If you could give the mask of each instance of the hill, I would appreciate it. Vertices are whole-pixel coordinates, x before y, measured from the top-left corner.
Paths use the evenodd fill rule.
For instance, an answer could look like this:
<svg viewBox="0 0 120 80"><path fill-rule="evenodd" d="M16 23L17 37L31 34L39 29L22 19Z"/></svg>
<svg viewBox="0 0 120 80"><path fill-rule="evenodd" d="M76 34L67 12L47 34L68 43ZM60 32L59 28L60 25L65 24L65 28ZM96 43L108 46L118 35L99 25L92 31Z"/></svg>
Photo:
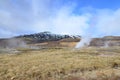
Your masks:
<svg viewBox="0 0 120 80"><path fill-rule="evenodd" d="M82 39L81 36L77 35L65 35L55 34L48 32L39 32L41 33L30 34L17 36L10 38L4 39L0 39L0 47L5 48L13 48L22 47L22 48L30 46L28 47L37 47L35 46L40 47L73 47L71 48L75 47L78 42ZM91 40L87 46L101 47L105 46L103 47L114 46L120 46L120 36L104 36L106 37L98 38L92 38ZM82 43L85 44L87 43Z"/></svg>
<svg viewBox="0 0 120 80"><path fill-rule="evenodd" d="M39 32L41 33L30 34L17 36L10 38L4 39L0 39L0 45L1 45L0 47L4 47L4 48L8 47L12 48L10 47L16 47L14 48L19 47L26 47L26 45L29 46L27 45L32 46L47 47L53 47L57 46L59 47L63 46L63 47L70 43L71 42L79 42L81 37L82 36L76 35L63 35L55 34L48 32Z"/></svg>
<svg viewBox="0 0 120 80"><path fill-rule="evenodd" d="M120 46L120 36L106 36L102 38L93 38L91 41L89 46L106 46L104 47L112 46Z"/></svg>

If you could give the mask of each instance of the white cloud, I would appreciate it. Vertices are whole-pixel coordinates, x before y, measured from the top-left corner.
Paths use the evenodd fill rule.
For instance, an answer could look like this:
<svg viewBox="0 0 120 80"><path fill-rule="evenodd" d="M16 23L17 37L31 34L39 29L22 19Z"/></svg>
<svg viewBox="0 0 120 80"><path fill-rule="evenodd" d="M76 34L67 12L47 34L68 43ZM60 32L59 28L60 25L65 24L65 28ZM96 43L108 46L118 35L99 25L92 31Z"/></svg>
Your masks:
<svg viewBox="0 0 120 80"><path fill-rule="evenodd" d="M100 35L100 34L105 35L113 35L117 34L115 35L119 34L120 35L119 31L120 33L120 9L118 9L114 11L112 10L105 10L107 11L104 10L100 11L97 15L97 17L96 24L94 25L96 28L98 32L95 32Z"/></svg>
<svg viewBox="0 0 120 80"><path fill-rule="evenodd" d="M14 34L22 34L32 32L50 31L50 32L64 34L73 34L84 35L88 35L89 33L93 36L104 35L116 35L116 34L120 35L119 30L120 32L120 8L116 10L106 9L98 9L90 8L90 12L89 13L89 9L81 8L80 7L81 13L82 14L78 14L74 13L76 4L64 5L60 5L58 9L55 4L54 6L51 6L52 1L50 0L25 0L28 5L30 6L24 5L25 7L29 7L29 10L25 10L24 8L18 9L20 8L14 8L14 4L12 8L10 0L8 3L6 0L2 0L0 4L0 26L0 34L3 34L0 37L7 36L11 36ZM57 4L60 1L55 0ZM19 5L19 7L22 7L22 5ZM17 4L19 4L18 2ZM96 13L93 13L94 12Z"/></svg>
<svg viewBox="0 0 120 80"><path fill-rule="evenodd" d="M90 15L89 14L75 15L73 13L73 9L74 11L73 7L71 7L67 6L67 8L65 7L61 8L60 12L59 10L56 16L55 17L54 19L53 17L53 22L54 32L71 34L79 34L81 35L86 34L84 33L89 26L89 24L87 22L89 21Z"/></svg>
<svg viewBox="0 0 120 80"><path fill-rule="evenodd" d="M58 10L56 10L54 14L56 15L52 16L54 15L47 16L49 17L44 19L38 18L35 19L37 20L33 23L34 29L32 30L39 32L40 30L43 31L50 31L54 33L61 34L74 34L78 35L77 34L81 35L85 35L85 31L89 28L89 24L88 24L90 16L91 18L90 14L86 13L88 14L77 15L73 14L74 9L74 5L70 6L66 5L68 6L64 6L60 8L62 9Z"/></svg>

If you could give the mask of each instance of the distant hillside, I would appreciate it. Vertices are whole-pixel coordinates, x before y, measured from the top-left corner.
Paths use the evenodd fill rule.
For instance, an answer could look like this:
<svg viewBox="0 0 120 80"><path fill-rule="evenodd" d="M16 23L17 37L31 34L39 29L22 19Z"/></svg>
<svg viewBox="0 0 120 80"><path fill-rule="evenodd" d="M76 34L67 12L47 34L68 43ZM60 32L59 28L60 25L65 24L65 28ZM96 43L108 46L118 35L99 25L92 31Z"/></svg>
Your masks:
<svg viewBox="0 0 120 80"><path fill-rule="evenodd" d="M63 35L55 34L48 32L41 32L39 33L31 34L16 36L16 37L4 39L0 39L0 47L4 47L5 48L10 47L10 48L14 47L12 48L16 47L14 48L19 47L26 47L26 45L35 46L43 46L47 47L47 46L51 47L58 46L66 46L66 43L63 44L63 43L60 42L77 42L80 41L81 36L77 35L76 36L74 35ZM67 43L68 44L70 43ZM75 44L74 45L75 47Z"/></svg>
<svg viewBox="0 0 120 80"><path fill-rule="evenodd" d="M106 46L104 47L112 46L120 46L120 36L106 36L102 38L93 38L91 41L89 46Z"/></svg>
<svg viewBox="0 0 120 80"><path fill-rule="evenodd" d="M75 40L80 41L78 40L82 37L78 35L74 36L76 35L63 35L55 34L48 32L41 32L39 33L31 34L27 35L23 35L15 37L16 38L21 38L25 40L26 41L28 42L26 43L38 43L45 42L54 41L58 41L64 39L68 39L68 42L71 38L73 41L77 41Z"/></svg>

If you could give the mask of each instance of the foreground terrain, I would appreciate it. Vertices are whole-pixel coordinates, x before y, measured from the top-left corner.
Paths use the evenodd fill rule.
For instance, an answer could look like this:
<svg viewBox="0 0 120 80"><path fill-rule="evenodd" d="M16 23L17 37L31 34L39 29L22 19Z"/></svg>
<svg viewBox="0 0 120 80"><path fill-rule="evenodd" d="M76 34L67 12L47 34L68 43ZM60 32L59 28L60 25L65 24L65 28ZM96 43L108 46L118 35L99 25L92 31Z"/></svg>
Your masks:
<svg viewBox="0 0 120 80"><path fill-rule="evenodd" d="M7 52L0 50L1 51L0 58L0 80L120 80L120 47L102 48L98 48L91 47L87 48L76 49L66 48L61 48L43 49L34 50L28 49L22 49L12 50Z"/></svg>

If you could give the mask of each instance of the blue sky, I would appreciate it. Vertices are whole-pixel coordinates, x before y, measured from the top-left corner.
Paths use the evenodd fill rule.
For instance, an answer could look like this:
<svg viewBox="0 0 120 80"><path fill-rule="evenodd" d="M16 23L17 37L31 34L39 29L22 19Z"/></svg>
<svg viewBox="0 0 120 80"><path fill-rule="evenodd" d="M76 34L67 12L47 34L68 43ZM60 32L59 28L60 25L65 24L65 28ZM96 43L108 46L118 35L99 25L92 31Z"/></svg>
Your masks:
<svg viewBox="0 0 120 80"><path fill-rule="evenodd" d="M49 31L53 33L62 34L78 35L85 36L91 36L96 37L110 35L120 35L120 0L0 0L0 38L10 37L18 35L28 34L41 32L45 31Z"/></svg>
<svg viewBox="0 0 120 80"><path fill-rule="evenodd" d="M70 0L73 1L77 2L79 7L84 7L89 6L95 8L103 9L104 8L116 9L119 8L120 2L119 0Z"/></svg>

